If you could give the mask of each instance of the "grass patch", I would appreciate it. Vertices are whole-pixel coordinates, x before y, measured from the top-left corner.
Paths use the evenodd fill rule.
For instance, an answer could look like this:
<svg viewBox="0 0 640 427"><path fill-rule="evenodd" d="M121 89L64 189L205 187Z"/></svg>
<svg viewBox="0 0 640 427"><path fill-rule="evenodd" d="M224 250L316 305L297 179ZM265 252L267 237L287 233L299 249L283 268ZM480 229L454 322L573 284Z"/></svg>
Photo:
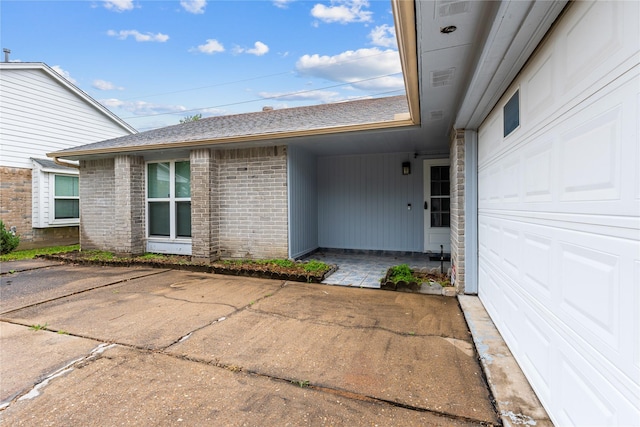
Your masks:
<svg viewBox="0 0 640 427"><path fill-rule="evenodd" d="M79 245L73 245L69 246L58 246L25 250L14 251L8 254L0 255L0 262L3 262L21 260L32 259L40 255L63 253L79 250Z"/></svg>
<svg viewBox="0 0 640 427"><path fill-rule="evenodd" d="M399 264L401 265L394 266L390 269L390 273L388 277L388 280L396 284L399 282L403 281L408 283L413 282L418 282L420 279L414 275L410 267L406 264Z"/></svg>

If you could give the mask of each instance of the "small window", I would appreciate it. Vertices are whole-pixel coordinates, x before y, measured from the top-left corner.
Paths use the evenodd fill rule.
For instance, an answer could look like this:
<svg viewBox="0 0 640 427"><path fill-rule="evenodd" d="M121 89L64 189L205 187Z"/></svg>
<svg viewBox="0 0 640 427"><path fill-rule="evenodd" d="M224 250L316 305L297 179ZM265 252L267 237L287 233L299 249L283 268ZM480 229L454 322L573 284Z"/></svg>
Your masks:
<svg viewBox="0 0 640 427"><path fill-rule="evenodd" d="M79 178L76 176L58 175L54 175L55 184L54 185L54 220L64 220L79 219Z"/></svg>
<svg viewBox="0 0 640 427"><path fill-rule="evenodd" d="M504 131L504 137L505 137L512 133L515 129L519 127L520 123L519 118L519 90L514 93L514 94L504 107L503 109Z"/></svg>

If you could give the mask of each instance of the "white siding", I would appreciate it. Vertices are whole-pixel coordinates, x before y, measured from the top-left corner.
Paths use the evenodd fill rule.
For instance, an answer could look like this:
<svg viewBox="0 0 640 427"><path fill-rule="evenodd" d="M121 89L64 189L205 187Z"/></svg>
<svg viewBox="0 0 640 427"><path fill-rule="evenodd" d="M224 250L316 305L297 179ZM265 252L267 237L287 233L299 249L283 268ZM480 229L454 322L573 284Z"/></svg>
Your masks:
<svg viewBox="0 0 640 427"><path fill-rule="evenodd" d="M0 166L31 168L30 157L45 158L46 153L129 134L130 132L53 78L41 69L15 69L3 68L0 77Z"/></svg>
<svg viewBox="0 0 640 427"><path fill-rule="evenodd" d="M318 193L317 158L302 148L294 146L288 146L288 176L289 236L289 257L297 258L318 248Z"/></svg>
<svg viewBox="0 0 640 427"><path fill-rule="evenodd" d="M421 159L414 159L413 153L393 153L363 155L324 157L318 159L318 245L325 248L422 252L424 247L423 232L424 213L423 204L423 163ZM404 161L411 161L411 174L403 176L401 166ZM413 205L410 211L408 204Z"/></svg>
<svg viewBox="0 0 640 427"><path fill-rule="evenodd" d="M575 2L479 129L478 216L479 238L479 296L556 425L640 425L640 167L640 146L637 134L640 105L638 2ZM516 89L520 88L520 127L506 138L502 138L502 108Z"/></svg>

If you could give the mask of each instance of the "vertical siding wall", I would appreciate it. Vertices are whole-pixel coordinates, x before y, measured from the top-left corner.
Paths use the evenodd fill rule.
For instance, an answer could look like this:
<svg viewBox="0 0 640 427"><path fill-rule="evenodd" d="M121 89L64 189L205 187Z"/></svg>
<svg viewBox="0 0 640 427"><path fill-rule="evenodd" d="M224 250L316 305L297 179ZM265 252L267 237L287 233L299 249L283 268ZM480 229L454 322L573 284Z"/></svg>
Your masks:
<svg viewBox="0 0 640 427"><path fill-rule="evenodd" d="M412 153L394 153L369 155L324 157L318 159L318 234L319 246L325 248L422 252L424 244L423 239L423 172L422 161L414 160ZM401 167L403 161L411 161L411 175L402 176ZM411 211L406 207L409 203L413 205Z"/></svg>
<svg viewBox="0 0 640 427"><path fill-rule="evenodd" d="M317 158L303 148L292 146L288 148L289 213L289 257L297 258L318 248L318 191Z"/></svg>

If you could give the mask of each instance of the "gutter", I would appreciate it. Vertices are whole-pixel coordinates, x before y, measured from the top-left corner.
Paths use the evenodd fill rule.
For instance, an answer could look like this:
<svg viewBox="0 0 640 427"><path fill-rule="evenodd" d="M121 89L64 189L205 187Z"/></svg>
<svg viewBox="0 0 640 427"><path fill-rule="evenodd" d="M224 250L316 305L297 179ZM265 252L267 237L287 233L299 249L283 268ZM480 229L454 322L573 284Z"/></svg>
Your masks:
<svg viewBox="0 0 640 427"><path fill-rule="evenodd" d="M65 167L67 167L74 168L79 170L79 165L72 163L60 160L58 157L53 157L53 161L58 165Z"/></svg>

